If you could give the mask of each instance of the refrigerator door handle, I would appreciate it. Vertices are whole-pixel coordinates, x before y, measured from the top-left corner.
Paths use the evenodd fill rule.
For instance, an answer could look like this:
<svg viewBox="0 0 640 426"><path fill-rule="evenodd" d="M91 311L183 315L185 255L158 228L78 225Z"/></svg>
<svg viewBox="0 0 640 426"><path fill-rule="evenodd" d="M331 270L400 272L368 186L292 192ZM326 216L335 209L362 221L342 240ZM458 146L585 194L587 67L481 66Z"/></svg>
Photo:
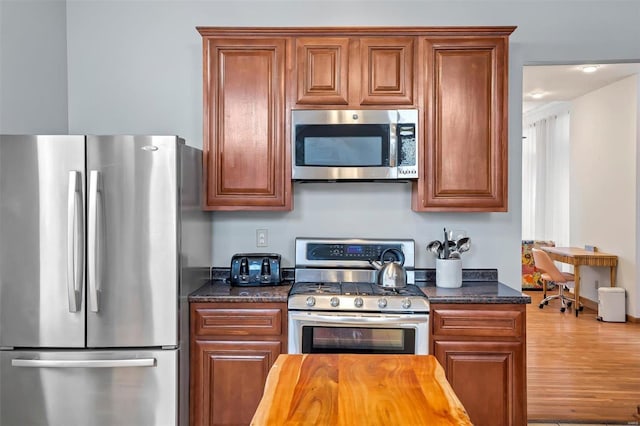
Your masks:
<svg viewBox="0 0 640 426"><path fill-rule="evenodd" d="M101 286L99 281L100 279L98 244L99 232L99 212L98 199L100 191L100 173L96 170L91 170L89 179L88 234L88 284L89 288L88 295L89 309L93 312L98 312L99 308L98 303L98 290Z"/></svg>
<svg viewBox="0 0 640 426"><path fill-rule="evenodd" d="M81 307L83 281L84 261L84 227L81 174L79 171L69 171L68 192L67 221L67 284L69 312L73 313L79 311Z"/></svg>
<svg viewBox="0 0 640 426"><path fill-rule="evenodd" d="M158 364L155 358L114 359L80 360L53 360L31 359L21 359L12 359L11 365L15 367L50 368L110 368L133 367L154 367Z"/></svg>

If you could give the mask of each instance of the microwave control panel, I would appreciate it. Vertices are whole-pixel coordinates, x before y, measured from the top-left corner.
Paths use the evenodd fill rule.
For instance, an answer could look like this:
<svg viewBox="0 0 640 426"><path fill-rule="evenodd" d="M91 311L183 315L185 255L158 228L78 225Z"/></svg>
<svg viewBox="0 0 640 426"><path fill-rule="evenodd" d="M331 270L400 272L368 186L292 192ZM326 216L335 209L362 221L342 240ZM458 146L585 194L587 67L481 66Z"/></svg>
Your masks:
<svg viewBox="0 0 640 426"><path fill-rule="evenodd" d="M398 174L402 177L418 177L417 166L417 142L416 127L415 123L397 123L396 130L398 144L397 149L397 158Z"/></svg>

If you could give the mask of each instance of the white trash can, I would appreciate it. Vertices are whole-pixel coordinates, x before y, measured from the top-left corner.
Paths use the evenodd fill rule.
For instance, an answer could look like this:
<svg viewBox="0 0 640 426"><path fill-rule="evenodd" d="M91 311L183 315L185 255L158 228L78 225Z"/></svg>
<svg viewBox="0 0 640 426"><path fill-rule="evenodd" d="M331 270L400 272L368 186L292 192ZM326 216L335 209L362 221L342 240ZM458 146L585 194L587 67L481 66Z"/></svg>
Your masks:
<svg viewBox="0 0 640 426"><path fill-rule="evenodd" d="M610 322L626 322L625 291L623 288L615 287L600 287L598 290L598 314L597 319L601 321Z"/></svg>

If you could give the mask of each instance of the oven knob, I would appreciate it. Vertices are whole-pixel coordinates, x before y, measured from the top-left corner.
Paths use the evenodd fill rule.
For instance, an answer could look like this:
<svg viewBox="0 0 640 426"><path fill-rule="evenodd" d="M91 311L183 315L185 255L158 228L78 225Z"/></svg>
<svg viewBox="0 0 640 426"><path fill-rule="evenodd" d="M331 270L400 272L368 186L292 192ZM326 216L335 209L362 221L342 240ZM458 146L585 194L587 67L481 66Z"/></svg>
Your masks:
<svg viewBox="0 0 640 426"><path fill-rule="evenodd" d="M382 298L378 300L378 307L381 308L381 309L386 307L387 305L387 300L384 298Z"/></svg>
<svg viewBox="0 0 640 426"><path fill-rule="evenodd" d="M330 300L330 305L333 307L337 307L340 303L340 301L338 297L332 297Z"/></svg>
<svg viewBox="0 0 640 426"><path fill-rule="evenodd" d="M316 302L315 297L311 296L308 296L306 300L306 305L310 307L312 307L314 306Z"/></svg>
<svg viewBox="0 0 640 426"><path fill-rule="evenodd" d="M363 299L360 297L356 297L354 300L354 304L356 308L359 308L363 306Z"/></svg>
<svg viewBox="0 0 640 426"><path fill-rule="evenodd" d="M411 300L408 298L406 298L402 300L402 308L404 309L408 309L411 305Z"/></svg>

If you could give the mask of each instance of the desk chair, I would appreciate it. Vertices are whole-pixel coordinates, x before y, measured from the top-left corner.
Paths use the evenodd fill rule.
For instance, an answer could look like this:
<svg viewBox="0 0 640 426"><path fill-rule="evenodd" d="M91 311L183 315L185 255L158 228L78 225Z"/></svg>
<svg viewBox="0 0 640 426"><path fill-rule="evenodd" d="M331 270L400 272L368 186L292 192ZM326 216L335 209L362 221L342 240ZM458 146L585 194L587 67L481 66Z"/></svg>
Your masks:
<svg viewBox="0 0 640 426"><path fill-rule="evenodd" d="M532 248L532 253L534 260L535 267L542 272L541 278L543 281L543 299L538 307L541 309L548 304L550 300L557 299L561 299L561 306L560 311L563 312L575 302L576 300L565 295L565 288L573 287L575 278L573 274L559 271L555 264L546 252L540 249ZM547 296L547 282L554 282L559 289L556 295ZM576 309L578 309L579 304L576 302ZM582 310L581 306L578 310Z"/></svg>

